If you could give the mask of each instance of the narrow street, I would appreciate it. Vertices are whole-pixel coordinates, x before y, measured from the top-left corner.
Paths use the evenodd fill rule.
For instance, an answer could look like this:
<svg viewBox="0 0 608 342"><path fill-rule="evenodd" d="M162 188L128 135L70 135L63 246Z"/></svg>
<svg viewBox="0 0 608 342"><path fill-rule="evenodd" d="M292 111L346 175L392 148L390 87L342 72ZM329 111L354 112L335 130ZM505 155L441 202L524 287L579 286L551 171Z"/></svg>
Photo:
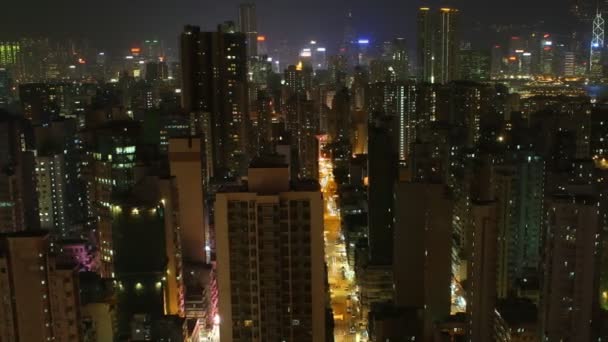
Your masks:
<svg viewBox="0 0 608 342"><path fill-rule="evenodd" d="M319 159L319 168L321 189L323 193L325 209L324 218L325 258L328 268L328 279L330 288L331 304L333 310L335 327L334 336L336 342L366 341L364 337L365 325L360 325L356 317L360 309L356 295L356 289L354 277L354 271L350 267L347 261L345 245L341 230L341 220L337 200L337 187L333 174L333 165L331 159L321 155Z"/></svg>

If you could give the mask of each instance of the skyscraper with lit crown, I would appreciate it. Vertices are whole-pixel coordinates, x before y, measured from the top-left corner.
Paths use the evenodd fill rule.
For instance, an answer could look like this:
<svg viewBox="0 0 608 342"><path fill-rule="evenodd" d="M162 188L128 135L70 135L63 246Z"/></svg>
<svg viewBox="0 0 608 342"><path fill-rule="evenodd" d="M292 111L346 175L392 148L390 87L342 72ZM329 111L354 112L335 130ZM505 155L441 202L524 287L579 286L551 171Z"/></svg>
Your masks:
<svg viewBox="0 0 608 342"><path fill-rule="evenodd" d="M249 122L247 66L247 35L234 31L233 23L228 22L218 26L217 32L201 32L199 27L187 26L181 35L182 101L185 112L201 114L205 121L203 133L210 143L211 153L206 157L212 159L213 171L209 176L224 178L234 178L244 172L248 161L247 152L247 126Z"/></svg>
<svg viewBox="0 0 608 342"><path fill-rule="evenodd" d="M420 7L418 14L418 66L419 79L425 82L432 83L446 83L454 79L455 73L456 52L458 47L457 32L457 25L458 9L444 7L440 8L438 12L434 12L428 7Z"/></svg>

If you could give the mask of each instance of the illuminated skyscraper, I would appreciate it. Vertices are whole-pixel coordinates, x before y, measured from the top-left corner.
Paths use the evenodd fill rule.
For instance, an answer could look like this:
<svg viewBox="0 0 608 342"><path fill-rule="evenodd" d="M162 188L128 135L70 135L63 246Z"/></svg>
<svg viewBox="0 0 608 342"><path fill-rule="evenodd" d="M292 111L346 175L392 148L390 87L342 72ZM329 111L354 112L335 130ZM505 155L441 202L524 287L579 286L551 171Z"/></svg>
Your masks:
<svg viewBox="0 0 608 342"><path fill-rule="evenodd" d="M418 14L417 50L418 56L417 60L418 66L418 76L421 81L433 83L434 80L433 73L434 62L433 47L432 14L430 8L426 7L420 7Z"/></svg>
<svg viewBox="0 0 608 342"><path fill-rule="evenodd" d="M5 108L8 104L10 100L11 95L10 84L9 71L5 68L0 67L0 109Z"/></svg>
<svg viewBox="0 0 608 342"><path fill-rule="evenodd" d="M601 63L602 56L602 52L604 48L604 24L605 22L599 10L593 22L592 38L590 46L590 54L589 69L589 73L591 77L601 77L603 73L603 67Z"/></svg>
<svg viewBox="0 0 608 342"><path fill-rule="evenodd" d="M437 25L435 29L436 38L435 39L435 60L437 64L437 68L434 69L437 73L435 80L441 83L446 83L454 79L456 56L456 50L458 46L457 36L456 34L458 10L450 8L440 8L439 17Z"/></svg>
<svg viewBox="0 0 608 342"><path fill-rule="evenodd" d="M254 3L244 3L239 5L239 28L240 32L244 33L246 37L247 52L247 56L249 57L258 55L258 33L257 28L256 7Z"/></svg>
<svg viewBox="0 0 608 342"><path fill-rule="evenodd" d="M555 53L556 48L554 45L555 43L552 37L548 34L544 34L541 40L540 39L539 71L541 74L550 75L554 74L555 70L554 71Z"/></svg>
<svg viewBox="0 0 608 342"><path fill-rule="evenodd" d="M298 178L303 179L317 179L318 175L318 142L316 137L319 132L319 111L313 101L304 99L298 96L292 96L285 105L288 132L289 131L291 135L291 144L296 147L297 155L297 160L295 161Z"/></svg>
<svg viewBox="0 0 608 342"><path fill-rule="evenodd" d="M575 53L570 51L565 51L563 57L563 75L567 77L575 75L577 70L576 66L576 55Z"/></svg>
<svg viewBox="0 0 608 342"><path fill-rule="evenodd" d="M182 86L182 95L183 107L188 113L200 113L206 122L204 136L211 143L212 153L206 157L211 158L213 165L213 177L234 177L244 172L248 161L247 152L247 126L249 122L246 42L245 34L235 32L229 23L219 27L217 32L200 32L200 28L193 26L187 26L181 36Z"/></svg>
<svg viewBox="0 0 608 342"><path fill-rule="evenodd" d="M18 61L18 57L20 50L20 46L18 42L0 42L0 67L11 67L16 65Z"/></svg>
<svg viewBox="0 0 608 342"><path fill-rule="evenodd" d="M409 76L409 56L407 50L407 46L406 42L404 38L397 38L392 41L390 55L390 67L392 67L398 81L406 81Z"/></svg>
<svg viewBox="0 0 608 342"><path fill-rule="evenodd" d="M82 132L82 143L87 153L83 162L83 178L86 183L87 216L95 227L95 237L101 260L100 270L102 277L112 277L113 271L114 259L112 225L112 202L117 195L127 193L135 183L135 171L137 138L140 133L140 124L128 121L115 121L106 123L97 127L88 129Z"/></svg>
<svg viewBox="0 0 608 342"><path fill-rule="evenodd" d="M306 67L301 63L295 66L293 65L288 66L284 71L285 87L288 93L287 96L297 95L304 99L308 97L307 93L311 90L312 86L312 70L310 67Z"/></svg>
<svg viewBox="0 0 608 342"><path fill-rule="evenodd" d="M392 122L394 134L394 150L397 155L400 162L408 160L411 150L412 144L416 139L417 114L416 111L416 98L417 86L412 82L379 82L369 86L367 95L369 102L371 111L379 111L392 118Z"/></svg>
<svg viewBox="0 0 608 342"><path fill-rule="evenodd" d="M498 288L497 296L502 299L517 292L518 284L522 284L525 277L533 277L537 274L541 256L541 246L542 226L544 213L543 209L544 191L543 187L545 178L543 160L536 155L526 152L520 152L510 157L507 163L496 168L494 179L497 213L497 233L499 237L497 248L498 258L497 284Z"/></svg>
<svg viewBox="0 0 608 342"><path fill-rule="evenodd" d="M368 52L370 43L369 39L361 38L363 39L358 39L356 42L356 56L355 61L356 65L367 66L369 63L369 57Z"/></svg>
<svg viewBox="0 0 608 342"><path fill-rule="evenodd" d="M53 121L48 125L34 127L36 147L36 166L35 171L37 179L37 191L39 206L41 228L50 231L52 240L62 237L66 238L86 218L84 207L85 202L82 195L85 190L84 183L81 178L81 160L79 151L77 151L78 139L74 139L77 129L77 122L71 118L59 121Z"/></svg>
<svg viewBox="0 0 608 342"><path fill-rule="evenodd" d="M458 80L483 81L489 80L490 76L490 55L484 51L468 49L461 49L458 54L458 71L456 76Z"/></svg>
<svg viewBox="0 0 608 342"><path fill-rule="evenodd" d="M458 46L457 25L458 10L451 8L440 8L438 12L434 12L428 7L420 7L418 14L418 53L419 77L422 81L432 83L446 83L454 79L455 73L456 51Z"/></svg>
<svg viewBox="0 0 608 342"><path fill-rule="evenodd" d="M148 61L158 62L160 58L164 57L162 42L156 39L148 40L143 41L141 53L143 57Z"/></svg>
<svg viewBox="0 0 608 342"><path fill-rule="evenodd" d="M312 62L313 70L317 71L318 70L327 70L328 66L327 64L326 49L325 47L314 47L312 51Z"/></svg>

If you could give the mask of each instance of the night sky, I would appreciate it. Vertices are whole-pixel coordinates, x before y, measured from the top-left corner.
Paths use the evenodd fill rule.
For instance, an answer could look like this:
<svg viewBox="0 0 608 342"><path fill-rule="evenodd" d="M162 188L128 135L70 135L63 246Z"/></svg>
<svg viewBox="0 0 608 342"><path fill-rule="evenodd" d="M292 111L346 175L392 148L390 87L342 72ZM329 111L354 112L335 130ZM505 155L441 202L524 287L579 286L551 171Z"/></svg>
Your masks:
<svg viewBox="0 0 608 342"><path fill-rule="evenodd" d="M0 11L0 39L29 35L60 37L90 38L95 46L110 49L132 44L147 38L160 38L173 45L184 24L198 24L204 29L214 29L217 23L226 20L236 20L239 0L80 0L5 0ZM256 0L259 32L267 35L270 44L286 38L294 45L314 38L331 47L342 37L345 10L351 9L355 18L356 29L360 36L372 39L384 39L400 36L413 40L415 29L415 9L424 3L432 5L438 1L383 0ZM562 22L566 17L568 0L452 0L442 2L462 9L464 26L474 27L473 22L492 23L517 23L536 22L542 19L556 23Z"/></svg>

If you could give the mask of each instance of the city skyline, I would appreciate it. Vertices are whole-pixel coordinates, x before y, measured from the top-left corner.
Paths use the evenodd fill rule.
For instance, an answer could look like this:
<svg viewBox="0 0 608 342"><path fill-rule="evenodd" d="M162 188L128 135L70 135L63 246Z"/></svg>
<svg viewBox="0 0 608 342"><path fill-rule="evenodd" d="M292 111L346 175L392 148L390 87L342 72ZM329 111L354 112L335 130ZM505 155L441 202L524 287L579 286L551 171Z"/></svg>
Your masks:
<svg viewBox="0 0 608 342"><path fill-rule="evenodd" d="M251 2L257 4L258 32L268 37L270 46L276 48L280 41L286 40L291 44L301 44L312 39L322 41L334 53L343 36L346 12L353 12L357 35L377 41L405 37L412 50L414 46L417 8L421 6L454 6L462 11L463 33L476 32L472 37L476 40L491 24L531 24L544 21L547 30L564 30L563 20L567 18L571 0L550 1L542 0L531 3L521 0L493 3L479 0L423 1L412 2L391 0L382 0L371 5L363 0L347 1L343 0L326 2L318 0L303 2L263 0ZM36 3L32 0L9 3L8 9L0 15L0 39L13 39L23 37L45 37L89 39L93 46L117 52L138 44L145 39L161 39L171 48L176 49L180 30L187 24L202 26L202 30L213 30L219 23L230 20L238 24L238 7L241 2L236 0L224 1L218 3L189 0L180 0L176 3L134 1L125 3L117 0L111 0L98 5L69 0L50 3ZM58 16L70 17L65 21L55 21ZM289 24L289 29L285 29L285 19Z"/></svg>
<svg viewBox="0 0 608 342"><path fill-rule="evenodd" d="M154 0L119 3L115 0L87 6L68 0L28 8L29 0L8 7L13 19L0 22L7 27L0 39L0 341L113 342L173 341L178 342L511 342L604 341L608 339L608 49L605 38L608 0L538 0L534 2L426 1L281 1L161 4Z"/></svg>

